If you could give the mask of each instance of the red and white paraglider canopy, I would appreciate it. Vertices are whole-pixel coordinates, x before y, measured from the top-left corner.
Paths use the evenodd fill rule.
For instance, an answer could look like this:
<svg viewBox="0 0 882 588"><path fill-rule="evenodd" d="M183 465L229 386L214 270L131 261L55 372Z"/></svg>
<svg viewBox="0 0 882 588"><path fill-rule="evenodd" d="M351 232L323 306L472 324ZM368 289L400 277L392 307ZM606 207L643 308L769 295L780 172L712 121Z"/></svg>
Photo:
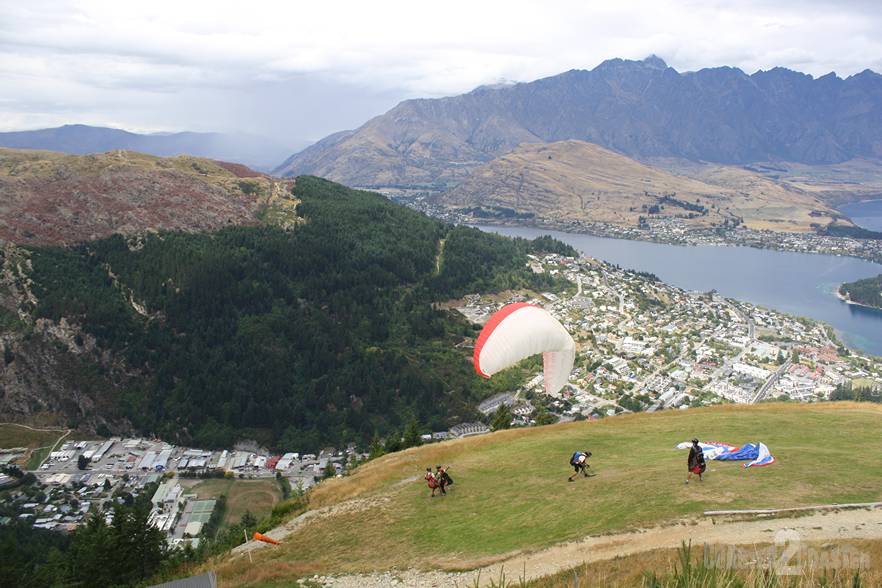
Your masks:
<svg viewBox="0 0 882 588"><path fill-rule="evenodd" d="M575 360L575 342L560 322L541 307L525 303L508 304L495 313L485 325L476 342L474 353L474 364L477 373L486 378L535 354L542 353L544 362L544 382L546 393L558 392L567 382Z"/></svg>

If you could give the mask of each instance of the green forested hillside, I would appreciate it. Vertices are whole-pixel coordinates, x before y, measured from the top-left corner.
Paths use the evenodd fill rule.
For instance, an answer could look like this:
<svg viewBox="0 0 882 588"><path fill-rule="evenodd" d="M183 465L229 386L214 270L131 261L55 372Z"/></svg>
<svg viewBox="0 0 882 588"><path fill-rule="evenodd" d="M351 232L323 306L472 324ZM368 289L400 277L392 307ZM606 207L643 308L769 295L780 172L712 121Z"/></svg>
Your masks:
<svg viewBox="0 0 882 588"><path fill-rule="evenodd" d="M851 300L859 304L882 308L882 274L873 278L868 278L848 283L842 284L840 288L840 292Z"/></svg>
<svg viewBox="0 0 882 588"><path fill-rule="evenodd" d="M119 393L116 409L140 429L166 438L217 447L248 437L276 447L306 448L387 434L415 419L427 429L440 429L455 421L474 417L472 406L495 385L474 376L468 351L454 346L476 331L456 314L434 309L432 303L467 293L520 286L554 288L549 276L532 274L525 266L527 252L554 249L573 254L565 245L546 239L531 243L446 225L392 203L378 194L352 190L318 178L300 177L294 188L304 222L288 232L274 227L232 227L212 233L159 233L136 239L117 236L68 248L35 248L31 250L33 290L38 300L36 316L77 323L139 375Z"/></svg>

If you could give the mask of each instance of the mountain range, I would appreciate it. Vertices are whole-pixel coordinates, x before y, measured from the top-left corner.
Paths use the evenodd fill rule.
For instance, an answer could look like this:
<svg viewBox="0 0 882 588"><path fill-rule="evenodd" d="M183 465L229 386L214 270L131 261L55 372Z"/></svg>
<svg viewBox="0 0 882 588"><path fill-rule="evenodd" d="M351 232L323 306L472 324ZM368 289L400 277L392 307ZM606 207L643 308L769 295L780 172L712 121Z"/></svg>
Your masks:
<svg viewBox="0 0 882 588"><path fill-rule="evenodd" d="M291 146L282 146L263 137L244 134L203 133L191 132L140 134L118 129L77 124L72 124L54 128L0 133L0 147L57 151L77 155L98 153L116 150L130 150L163 157L181 155L190 155L240 163L267 171L289 152Z"/></svg>
<svg viewBox="0 0 882 588"><path fill-rule="evenodd" d="M809 164L829 164L856 158L882 158L882 76L869 70L843 79L832 73L818 78L779 67L749 75L737 68L721 67L680 73L656 56L640 61L611 59L590 70L574 70L528 83L480 87L466 94L445 98L407 100L356 129L333 134L288 159L273 172L285 176L313 174L351 185L375 187L395 186L445 188L462 181L473 169L524 144L574 139L594 143L637 159L666 157L734 164L779 160Z"/></svg>

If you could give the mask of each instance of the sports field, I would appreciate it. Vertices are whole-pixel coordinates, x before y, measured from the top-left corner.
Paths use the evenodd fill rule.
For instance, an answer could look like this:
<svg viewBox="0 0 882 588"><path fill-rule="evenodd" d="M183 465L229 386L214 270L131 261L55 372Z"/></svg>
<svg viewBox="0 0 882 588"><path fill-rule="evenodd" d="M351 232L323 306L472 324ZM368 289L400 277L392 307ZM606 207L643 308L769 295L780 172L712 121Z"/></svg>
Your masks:
<svg viewBox="0 0 882 588"><path fill-rule="evenodd" d="M275 479L246 480L234 479L207 479L193 486L192 491L196 493L200 499L215 499L224 494L227 496L226 511L223 522L227 524L237 523L247 510L258 520L268 515L274 505L282 498L279 487Z"/></svg>

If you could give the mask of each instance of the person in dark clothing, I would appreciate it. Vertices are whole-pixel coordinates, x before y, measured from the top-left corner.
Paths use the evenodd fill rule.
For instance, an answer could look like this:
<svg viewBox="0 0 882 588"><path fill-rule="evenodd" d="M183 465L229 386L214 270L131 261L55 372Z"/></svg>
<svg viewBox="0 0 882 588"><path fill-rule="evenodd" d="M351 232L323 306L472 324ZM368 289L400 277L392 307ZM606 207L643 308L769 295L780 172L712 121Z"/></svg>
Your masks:
<svg viewBox="0 0 882 588"><path fill-rule="evenodd" d="M447 487L451 486L454 482L448 471L450 466L437 466L438 473L435 475L441 480L443 480L444 486Z"/></svg>
<svg viewBox="0 0 882 588"><path fill-rule="evenodd" d="M693 437L688 458L688 472L687 479L685 483L688 484L694 474L698 475L699 481L703 481L703 474L706 468L706 465L703 451L699 444L699 440Z"/></svg>
<svg viewBox="0 0 882 588"><path fill-rule="evenodd" d="M446 495L446 488L448 484L449 477L446 473L446 469L439 465L437 465L436 468L435 477L442 495Z"/></svg>

